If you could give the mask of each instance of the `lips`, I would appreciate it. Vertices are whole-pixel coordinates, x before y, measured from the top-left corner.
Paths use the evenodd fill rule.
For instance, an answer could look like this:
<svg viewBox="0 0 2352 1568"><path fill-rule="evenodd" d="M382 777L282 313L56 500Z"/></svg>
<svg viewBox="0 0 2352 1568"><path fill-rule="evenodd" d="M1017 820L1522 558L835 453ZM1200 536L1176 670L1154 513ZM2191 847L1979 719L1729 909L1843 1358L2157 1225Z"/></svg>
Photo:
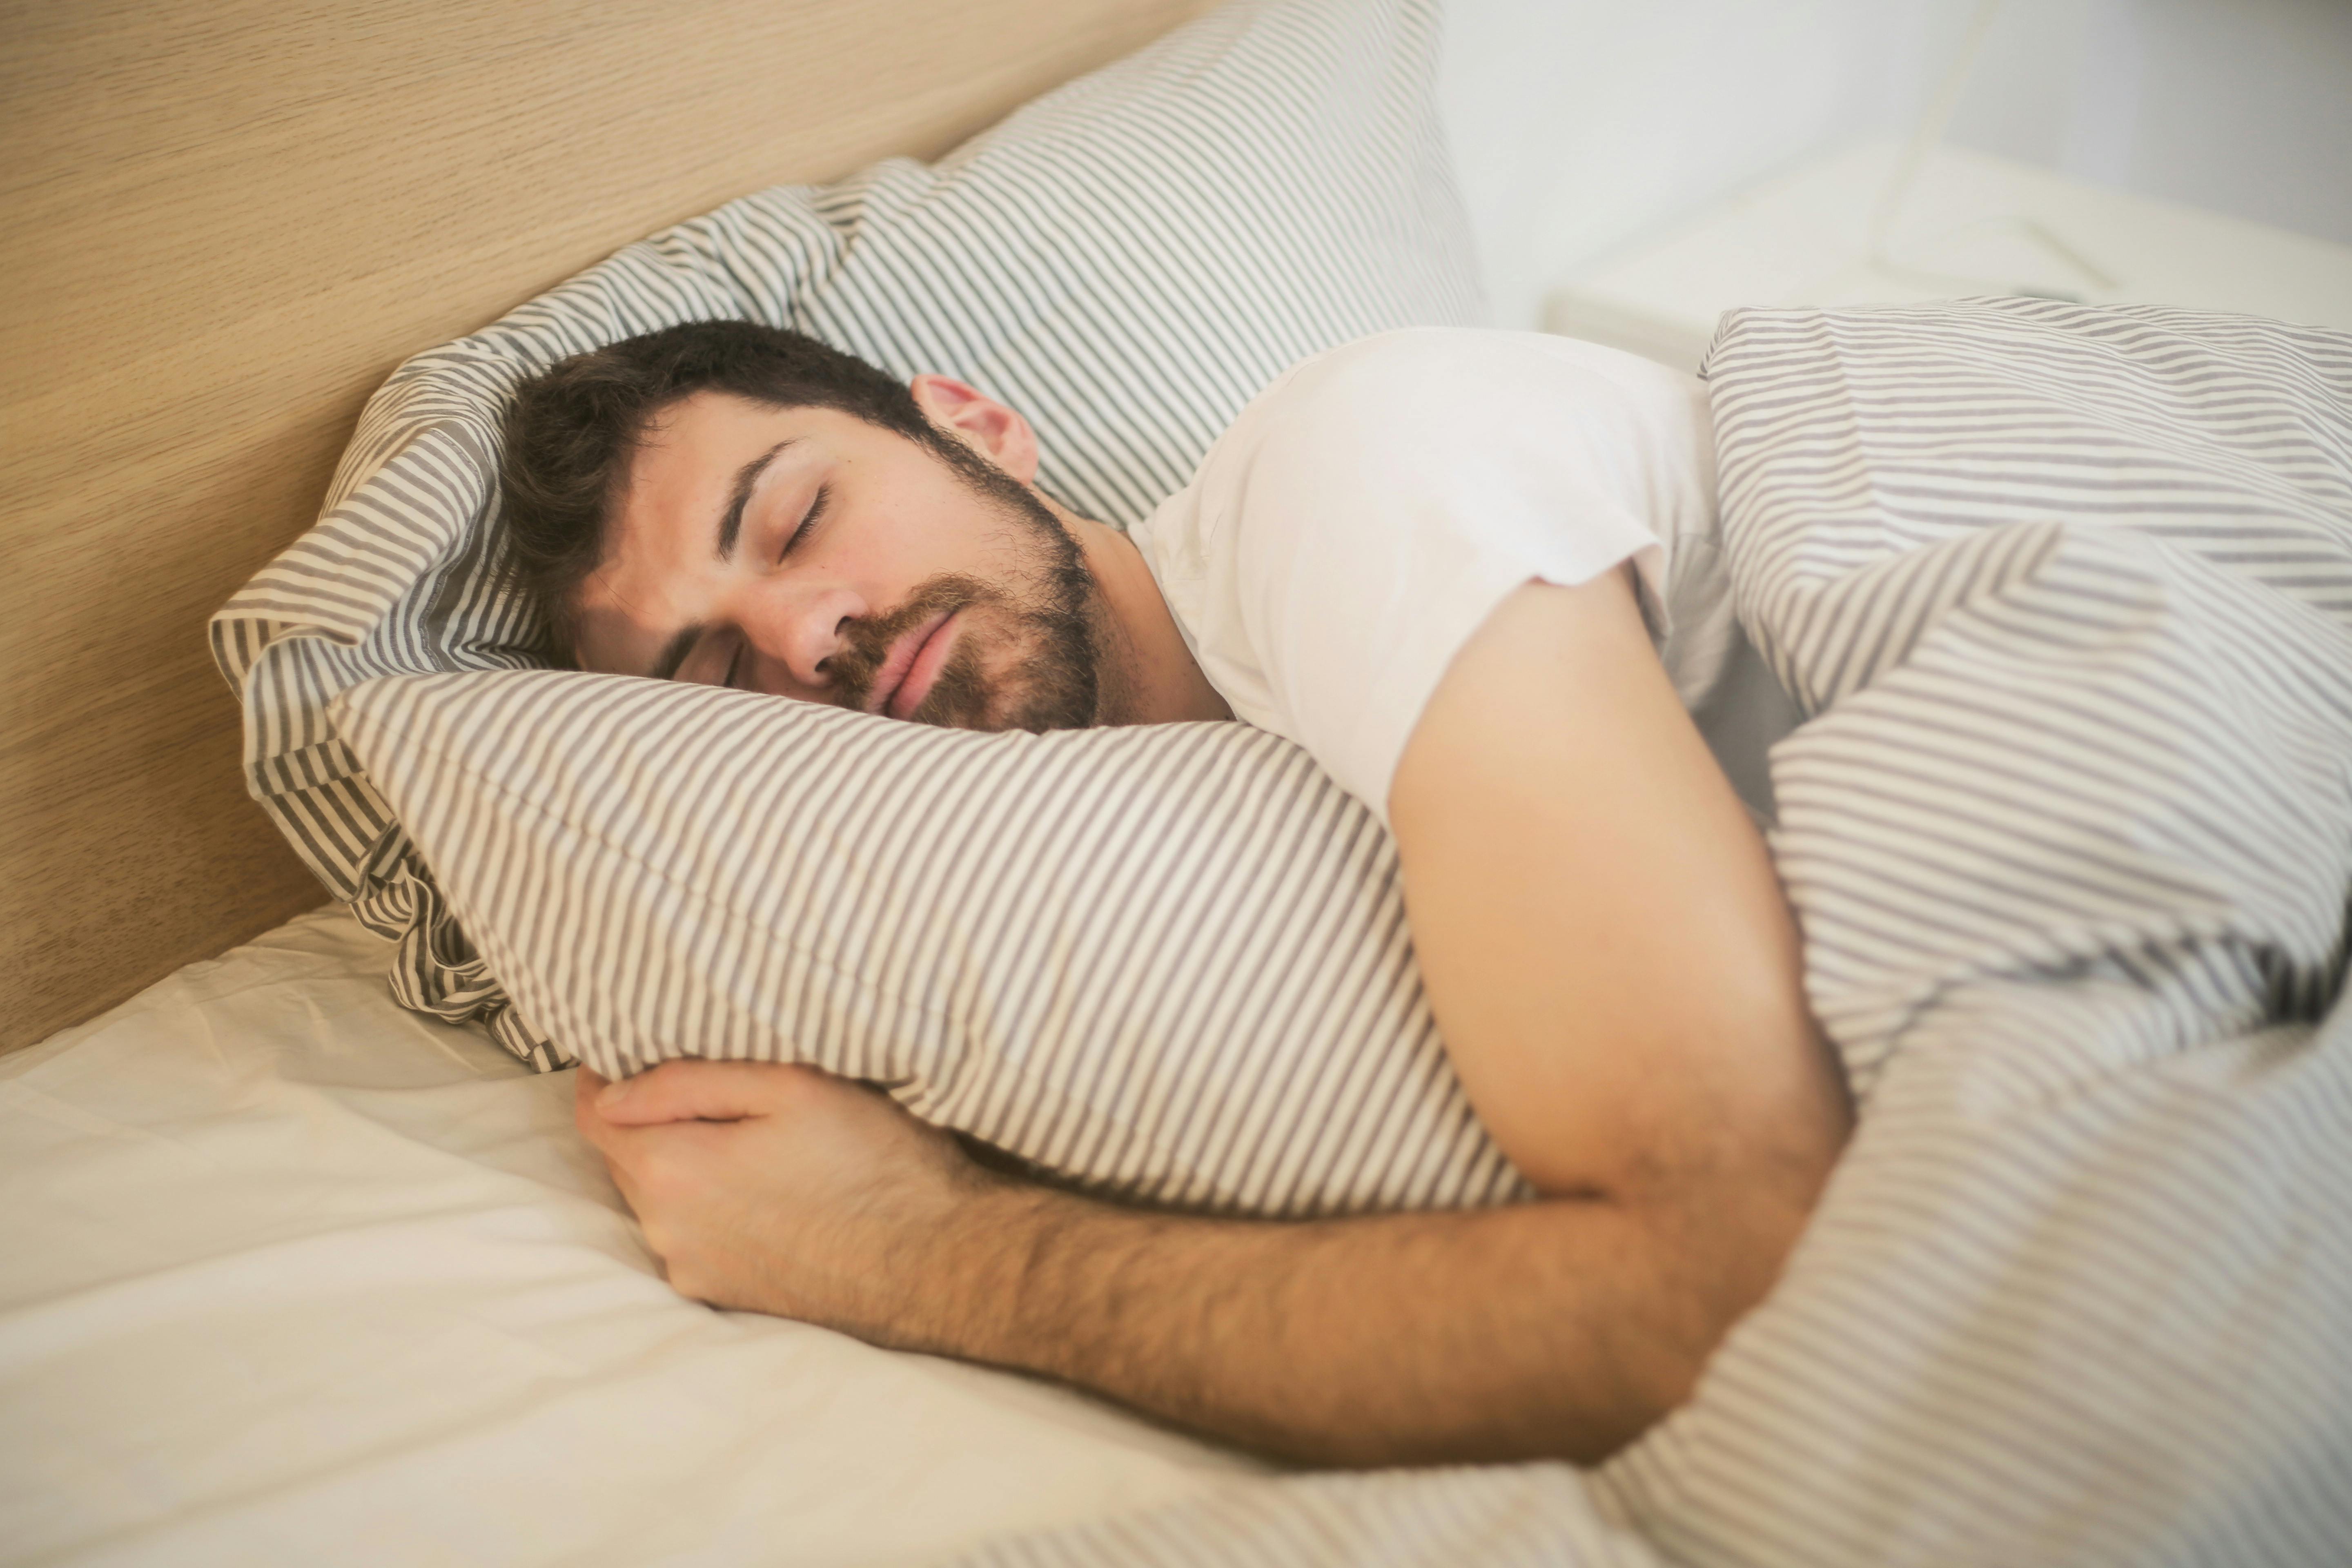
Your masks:
<svg viewBox="0 0 2352 1568"><path fill-rule="evenodd" d="M893 646L869 689L868 711L887 711L892 718L910 718L929 694L945 663L956 637L951 626L956 613L945 610L907 633Z"/></svg>

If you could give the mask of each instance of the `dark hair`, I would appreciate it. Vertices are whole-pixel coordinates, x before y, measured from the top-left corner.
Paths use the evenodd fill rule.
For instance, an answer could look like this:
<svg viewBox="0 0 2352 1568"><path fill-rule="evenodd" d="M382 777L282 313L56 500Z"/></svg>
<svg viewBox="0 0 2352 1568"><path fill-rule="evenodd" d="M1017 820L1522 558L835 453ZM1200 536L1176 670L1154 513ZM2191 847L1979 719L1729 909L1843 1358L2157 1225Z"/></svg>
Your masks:
<svg viewBox="0 0 2352 1568"><path fill-rule="evenodd" d="M579 589L603 559L606 529L633 457L649 424L667 407L695 393L713 389L778 407L816 406L836 410L922 443L961 470L971 454L928 421L906 384L865 362L797 332L743 321L707 321L674 326L572 356L520 384L506 417L501 480L509 551L503 566L509 584L543 615L559 663L572 658Z"/></svg>

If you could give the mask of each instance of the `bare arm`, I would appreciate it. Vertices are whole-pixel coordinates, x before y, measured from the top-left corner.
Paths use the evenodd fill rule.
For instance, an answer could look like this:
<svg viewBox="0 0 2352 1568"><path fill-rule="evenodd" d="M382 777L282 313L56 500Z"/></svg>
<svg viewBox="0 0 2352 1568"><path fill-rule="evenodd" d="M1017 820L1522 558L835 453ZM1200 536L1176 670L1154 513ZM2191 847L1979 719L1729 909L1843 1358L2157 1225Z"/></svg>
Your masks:
<svg viewBox="0 0 2352 1568"><path fill-rule="evenodd" d="M1726 1327L1769 1288L1843 1139L1845 1108L1796 992L1794 937L1760 844L1665 683L1620 577L1581 589L1522 588L1462 652L1413 735L1391 801L1416 942L1449 1050L1488 1127L1548 1198L1504 1210L1291 1224L1140 1214L993 1176L885 1100L807 1069L677 1063L583 1102L581 1115L681 1290L708 1300L824 1321L887 1344L952 1353L1055 1375L1184 1424L1297 1458L1359 1464L1547 1455L1597 1460L1680 1402Z"/></svg>
<svg viewBox="0 0 2352 1568"><path fill-rule="evenodd" d="M1798 933L1761 838L1675 695L1621 572L1573 589L1529 584L1503 603L1458 657L1409 741L1390 799L1418 958L1449 1055L1486 1126L1540 1190L1641 1205L1737 1173L1742 1190L1766 1180L1801 1217L1843 1142L1850 1121L1842 1086L1803 1002Z"/></svg>

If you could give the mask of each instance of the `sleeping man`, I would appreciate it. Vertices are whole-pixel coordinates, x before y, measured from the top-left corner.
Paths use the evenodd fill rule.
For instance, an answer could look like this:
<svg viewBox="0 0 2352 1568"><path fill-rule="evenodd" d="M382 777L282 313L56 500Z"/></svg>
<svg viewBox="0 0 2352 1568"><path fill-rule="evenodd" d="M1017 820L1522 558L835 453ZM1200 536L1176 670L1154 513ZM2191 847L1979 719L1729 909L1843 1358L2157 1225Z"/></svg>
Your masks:
<svg viewBox="0 0 2352 1568"><path fill-rule="evenodd" d="M611 1086L583 1071L578 1115L680 1292L706 1301L825 1323L877 1342L1033 1370L1260 1449L1346 1465L1612 1453L1685 1398L1727 1327L1771 1287L1849 1132L1850 1108L1801 994L1798 934L1756 826L1690 716L1725 662L1720 572L1682 569L1710 550L1715 511L1704 388L1663 367L1557 337L1429 330L1370 338L1306 363L1257 398L1212 449L1193 480L1130 534L1076 516L1037 489L1038 440L1019 413L946 376L892 377L790 332L715 321L674 329L568 360L523 387L510 419L506 491L521 578L580 668L737 687L923 722L995 730L1240 719L1291 737L1392 828L1421 972L1450 1058L1486 1127L1542 1197L1496 1209L1298 1222L1213 1219L1121 1208L1004 1174L866 1088L803 1067L680 1061Z"/></svg>

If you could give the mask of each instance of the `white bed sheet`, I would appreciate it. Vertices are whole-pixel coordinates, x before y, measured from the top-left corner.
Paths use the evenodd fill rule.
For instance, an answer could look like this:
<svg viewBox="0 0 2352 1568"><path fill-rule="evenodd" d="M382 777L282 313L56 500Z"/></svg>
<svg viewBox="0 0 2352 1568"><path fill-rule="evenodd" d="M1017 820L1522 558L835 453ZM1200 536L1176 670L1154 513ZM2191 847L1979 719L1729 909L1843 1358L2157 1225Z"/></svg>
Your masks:
<svg viewBox="0 0 2352 1568"><path fill-rule="evenodd" d="M1259 1466L1053 1385L932 1358L886 1352L809 1326L703 1309L667 1289L600 1165L569 1124L572 1075L532 1076L478 1035L402 1012L385 994L386 946L331 908L173 975L109 1015L0 1062L0 1560L12 1563L895 1563L930 1561L998 1531L1054 1525L1182 1497Z"/></svg>

